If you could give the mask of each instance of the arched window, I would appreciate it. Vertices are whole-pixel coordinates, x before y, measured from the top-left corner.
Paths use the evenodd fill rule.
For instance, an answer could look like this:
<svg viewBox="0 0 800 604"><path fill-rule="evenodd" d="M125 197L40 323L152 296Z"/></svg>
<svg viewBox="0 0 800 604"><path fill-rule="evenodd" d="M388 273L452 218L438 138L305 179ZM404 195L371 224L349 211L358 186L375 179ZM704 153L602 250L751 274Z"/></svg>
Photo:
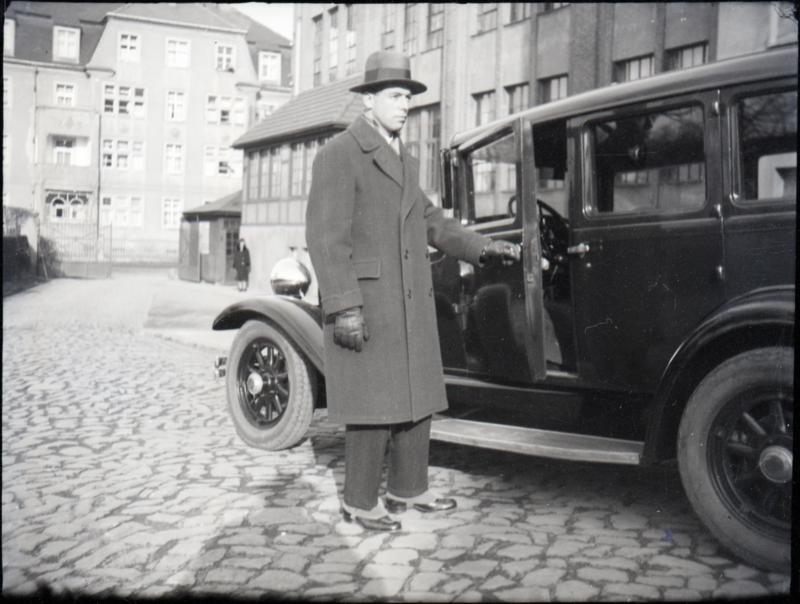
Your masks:
<svg viewBox="0 0 800 604"><path fill-rule="evenodd" d="M50 218L55 221L60 221L64 220L65 216L65 202L61 197L57 197L51 201L51 205Z"/></svg>
<svg viewBox="0 0 800 604"><path fill-rule="evenodd" d="M82 200L78 199L73 199L70 204L70 221L75 222L83 222L85 217L85 206Z"/></svg>

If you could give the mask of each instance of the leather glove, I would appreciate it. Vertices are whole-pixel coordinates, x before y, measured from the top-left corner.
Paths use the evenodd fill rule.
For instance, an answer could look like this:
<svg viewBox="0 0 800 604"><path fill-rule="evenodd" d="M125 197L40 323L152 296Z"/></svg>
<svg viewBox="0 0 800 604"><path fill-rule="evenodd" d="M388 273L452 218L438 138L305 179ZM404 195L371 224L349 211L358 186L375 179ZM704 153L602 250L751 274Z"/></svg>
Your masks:
<svg viewBox="0 0 800 604"><path fill-rule="evenodd" d="M369 332L360 307L356 307L342 311L335 315L334 332L333 337L336 344L345 348L361 352L364 342L369 341Z"/></svg>
<svg viewBox="0 0 800 604"><path fill-rule="evenodd" d="M517 244L501 240L493 240L481 251L480 260L481 265L485 264L489 259L498 258L502 260L503 265L508 266L516 262L520 261L521 255L521 247Z"/></svg>

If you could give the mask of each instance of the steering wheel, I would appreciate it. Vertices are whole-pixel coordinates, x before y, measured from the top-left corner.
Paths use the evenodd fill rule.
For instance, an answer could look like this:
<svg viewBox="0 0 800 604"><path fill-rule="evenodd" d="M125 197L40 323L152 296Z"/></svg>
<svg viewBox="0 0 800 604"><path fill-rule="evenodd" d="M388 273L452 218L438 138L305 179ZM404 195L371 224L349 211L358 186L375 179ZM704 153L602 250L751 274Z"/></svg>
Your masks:
<svg viewBox="0 0 800 604"><path fill-rule="evenodd" d="M567 223L563 217L553 208L548 204L537 198L537 204L539 211L539 219L540 237L542 252L542 256L548 260L551 264L564 264L567 260L566 252L569 232Z"/></svg>

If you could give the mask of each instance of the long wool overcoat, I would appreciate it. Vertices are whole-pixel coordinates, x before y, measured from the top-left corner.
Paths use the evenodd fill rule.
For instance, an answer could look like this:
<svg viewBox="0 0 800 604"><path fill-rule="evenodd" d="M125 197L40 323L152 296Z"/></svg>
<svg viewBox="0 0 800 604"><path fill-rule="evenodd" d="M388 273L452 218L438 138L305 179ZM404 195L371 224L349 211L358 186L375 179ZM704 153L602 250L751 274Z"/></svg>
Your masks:
<svg viewBox="0 0 800 604"><path fill-rule="evenodd" d="M447 408L428 249L429 244L447 254L477 264L483 248L490 240L463 228L430 202L418 184L418 162L402 148L399 156L362 115L344 132L336 136L317 153L314 163L306 220L307 245L319 284L324 320L324 358L329 420L345 424L383 424L416 421ZM342 310L361 305L370 336L360 353L339 346L333 343L333 315Z"/></svg>

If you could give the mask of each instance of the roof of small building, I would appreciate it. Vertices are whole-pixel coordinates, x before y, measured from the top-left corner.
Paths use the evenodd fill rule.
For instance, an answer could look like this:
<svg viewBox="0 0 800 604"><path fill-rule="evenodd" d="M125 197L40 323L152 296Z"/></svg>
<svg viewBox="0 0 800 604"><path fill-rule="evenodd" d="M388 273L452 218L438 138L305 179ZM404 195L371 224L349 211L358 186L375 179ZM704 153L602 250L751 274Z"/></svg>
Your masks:
<svg viewBox="0 0 800 604"><path fill-rule="evenodd" d="M129 17L201 27L232 30L233 29L241 29L204 6L199 4L163 3L145 3L131 2L123 5L109 14L112 16Z"/></svg>
<svg viewBox="0 0 800 604"><path fill-rule="evenodd" d="M363 109L359 94L350 92L349 88L355 85L361 80L361 76L354 76L323 86L317 87L301 93L280 107L273 113L241 135L232 145L235 148L246 148L261 144L294 138L303 134L328 128L340 127L345 128L356 119Z"/></svg>
<svg viewBox="0 0 800 604"><path fill-rule="evenodd" d="M183 212L184 217L208 217L206 218L229 216L240 216L242 205L242 190L236 192L225 196L216 200L194 208L188 209Z"/></svg>

